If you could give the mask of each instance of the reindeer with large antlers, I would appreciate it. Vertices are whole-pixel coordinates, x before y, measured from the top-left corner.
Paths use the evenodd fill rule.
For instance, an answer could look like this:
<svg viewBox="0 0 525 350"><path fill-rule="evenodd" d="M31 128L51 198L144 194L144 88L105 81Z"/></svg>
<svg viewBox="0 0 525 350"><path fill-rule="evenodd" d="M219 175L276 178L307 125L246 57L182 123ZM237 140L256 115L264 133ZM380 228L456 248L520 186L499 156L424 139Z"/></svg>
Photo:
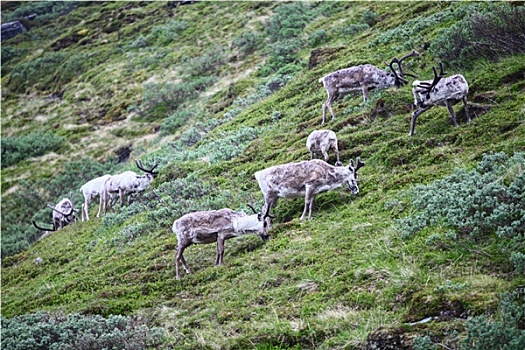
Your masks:
<svg viewBox="0 0 525 350"><path fill-rule="evenodd" d="M471 120L469 113L467 102L468 84L465 78L460 74L455 75L448 77L444 77L443 64L440 61L440 73L438 74L435 67L433 67L434 79L425 81L413 81L413 87L414 103L417 109L412 115L409 136L413 136L417 117L434 106L446 106L449 112L455 127L459 127L452 106L463 100L463 103L469 124Z"/></svg>
<svg viewBox="0 0 525 350"><path fill-rule="evenodd" d="M131 194L143 192L151 183L158 174L158 171L154 171L158 164L154 165L151 169L145 169L140 160L135 161L137 167L146 173L143 175L139 175L132 171L127 171L121 174L111 176L105 183L104 188L104 212L106 212L109 204L110 210L113 210L112 206L112 202L110 199L111 195L119 195L121 207L124 205L124 197L128 194L128 205L129 203Z"/></svg>
<svg viewBox="0 0 525 350"><path fill-rule="evenodd" d="M35 221L33 221L33 225L38 229L45 231L55 231L64 227L72 222L76 220L75 212L78 212L78 209L75 209L73 203L72 199L64 198L55 206L48 204L46 206L53 210L52 216L53 222L52 221L53 228L44 228L37 225ZM71 195L70 193L70 198L72 198Z"/></svg>
<svg viewBox="0 0 525 350"><path fill-rule="evenodd" d="M414 76L411 74L403 73L402 62L407 58L420 55L415 50L399 59L393 58L389 64L391 72L380 69L373 65L369 64L365 64L339 70L331 73L319 79L319 82L322 83L328 95L326 102L322 105L323 116L322 125L324 125L326 120L326 108L330 111L333 119L336 118L331 105L337 97L342 96L356 90L362 90L363 98L365 102L368 98L368 90L375 88L385 88L394 87L399 88L408 82L403 76ZM398 67L398 71L393 67L395 63Z"/></svg>

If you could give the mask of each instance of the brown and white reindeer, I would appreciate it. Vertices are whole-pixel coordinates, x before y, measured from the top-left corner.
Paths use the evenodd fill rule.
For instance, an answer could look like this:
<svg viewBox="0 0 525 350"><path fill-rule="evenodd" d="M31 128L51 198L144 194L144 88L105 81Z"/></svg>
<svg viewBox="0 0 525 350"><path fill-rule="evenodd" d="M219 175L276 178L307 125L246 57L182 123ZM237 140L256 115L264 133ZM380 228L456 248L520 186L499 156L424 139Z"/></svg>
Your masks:
<svg viewBox="0 0 525 350"><path fill-rule="evenodd" d="M177 235L178 243L175 262L176 264L176 278L180 279L179 268L181 264L188 275L190 271L183 255L184 250L189 246L193 244L205 244L217 242L217 252L215 266L223 265L224 241L231 238L240 236L249 233L253 233L258 235L264 240L269 239L265 217L256 212L252 205L248 205L254 211L254 215L248 215L243 212L234 211L228 208L217 210L195 212L187 214L175 221L172 227L173 232Z"/></svg>
<svg viewBox="0 0 525 350"><path fill-rule="evenodd" d="M314 153L323 155L326 162L329 160L328 151L331 147L333 149L336 155L337 160L335 164L337 166L343 166L339 158L338 141L335 132L328 130L314 130L307 138L306 146L310 153L310 159L313 159Z"/></svg>
<svg viewBox="0 0 525 350"><path fill-rule="evenodd" d="M402 67L402 62L407 58L420 55L417 51L413 50L410 54L405 55L401 59L393 58L389 64L391 72L386 71L370 64L365 64L339 70L331 73L319 79L319 82L323 84L328 96L326 101L322 106L323 116L322 125L324 125L326 120L326 108L330 111L333 119L336 118L331 105L337 97L346 95L352 91L358 90L362 90L364 102L368 99L368 90L375 88L385 88L394 87L399 88L408 82L403 76L413 76L412 74L404 73ZM398 72L393 66L395 63L398 67Z"/></svg>
<svg viewBox="0 0 525 350"><path fill-rule="evenodd" d="M262 212L268 214L271 208L276 205L278 198L290 198L305 197L305 206L300 220L304 220L308 211L308 219L312 220L312 212L314 201L316 195L342 186L354 194L359 192L357 181L358 176L357 171L365 165L358 156L356 166L351 159L349 166L333 166L321 160L315 159L308 161L304 161L273 166L255 173L255 177L257 180L264 196L265 202Z"/></svg>
<svg viewBox="0 0 525 350"><path fill-rule="evenodd" d="M440 62L440 74L438 75L435 67L433 67L434 76L434 80L420 81L417 80L413 82L413 87L414 103L417 109L412 115L409 136L413 136L417 117L434 106L446 106L449 112L455 127L459 127L452 106L462 101L463 103L469 124L471 120L469 113L467 102L467 96L469 88L466 80L463 75L459 74L448 77L444 77L443 66Z"/></svg>
<svg viewBox="0 0 525 350"><path fill-rule="evenodd" d="M63 198L58 204L54 206L47 204L47 206L53 210L52 215L52 228L44 228L37 225L35 221L33 221L33 225L38 229L45 231L55 231L64 227L76 220L75 212L78 212L78 209L75 209L70 194L70 198Z"/></svg>

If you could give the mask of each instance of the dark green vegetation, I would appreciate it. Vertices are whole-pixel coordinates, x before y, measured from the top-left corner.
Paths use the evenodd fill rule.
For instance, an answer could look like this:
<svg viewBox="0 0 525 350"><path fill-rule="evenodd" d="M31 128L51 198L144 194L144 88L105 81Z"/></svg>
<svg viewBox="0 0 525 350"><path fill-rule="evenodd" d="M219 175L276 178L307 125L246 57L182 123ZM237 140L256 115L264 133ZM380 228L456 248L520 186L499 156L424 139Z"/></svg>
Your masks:
<svg viewBox="0 0 525 350"><path fill-rule="evenodd" d="M84 3L14 3L2 8L2 22L37 12L28 32L2 43L2 318L13 331L50 313L64 325L111 323L115 315L124 315L122 331L126 339L146 339L125 330L141 317L137 327L163 327L163 345L183 349L364 348L364 344L397 338L407 348L480 348L490 343L494 333L507 349L523 349L524 219L523 196L525 137L525 58L522 45L498 47L484 56L470 55L478 21L498 24L512 18L512 32L523 31L525 9L521 4L425 2L205 3L171 7L165 2L88 2ZM338 134L342 162L360 156L367 164L360 171L360 193L355 197L341 190L318 195L313 221L299 222L303 200L281 200L275 210L277 220L266 243L252 235L226 242L225 266L214 269L215 245L191 246L185 254L193 273L176 281L173 263L176 239L171 232L171 223L186 212L226 207L248 211L250 199L262 206L262 197L252 174L270 165L309 159L305 138L321 124L321 105L327 95L317 79L334 70L367 62L379 66L416 48L422 55L406 60L406 68L417 73L420 79L431 79L431 67L443 60L449 73L462 73L470 83L469 101L474 118L468 126L462 107L456 106L460 127L454 129L445 108L433 108L420 116L414 138L408 137L412 98L411 87L374 91L365 104L359 92L333 103L337 118L326 125ZM81 185L95 176L133 169L133 159L141 159L147 167L158 162L160 173L152 188L130 206L97 220L93 203L89 222L78 222L41 240L30 221L50 222L50 210L44 206L72 193L79 208ZM308 62L313 49L319 49L316 62ZM103 331L98 346L113 333ZM456 200L445 201L448 190ZM415 323L430 316L431 322Z"/></svg>

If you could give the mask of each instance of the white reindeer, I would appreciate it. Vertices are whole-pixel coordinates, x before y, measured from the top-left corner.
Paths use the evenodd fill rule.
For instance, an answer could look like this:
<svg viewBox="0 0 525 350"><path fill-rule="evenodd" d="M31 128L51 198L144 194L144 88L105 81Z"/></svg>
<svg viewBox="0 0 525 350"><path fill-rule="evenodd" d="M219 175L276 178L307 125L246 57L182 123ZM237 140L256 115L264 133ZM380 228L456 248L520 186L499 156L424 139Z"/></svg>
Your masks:
<svg viewBox="0 0 525 350"><path fill-rule="evenodd" d="M52 215L52 223L53 227L51 229L38 226L34 220L33 225L38 229L45 231L55 231L60 229L68 225L76 220L75 212L79 212L74 207L72 200L68 198L64 198L55 206L48 204L46 205L53 210Z"/></svg>
<svg viewBox="0 0 525 350"><path fill-rule="evenodd" d="M359 192L357 181L357 171L365 165L358 156L355 167L352 159L348 167L340 166L333 166L321 160L315 159L308 161L304 161L273 166L255 173L255 177L257 180L264 196L265 202L262 211L267 217L271 207L275 206L279 197L286 198L290 198L305 197L305 205L302 215L300 219L303 220L308 212L308 219L312 220L312 210L314 203L315 196L320 193L325 192L343 186L354 194Z"/></svg>
<svg viewBox="0 0 525 350"><path fill-rule="evenodd" d="M104 207L105 203L105 187L106 183L112 176L107 174L96 178L89 181L80 188L80 190L83 194L85 199L84 203L82 205L82 221L89 221L89 212L88 214L89 205L98 195L99 199L99 209L96 217L100 217L100 215Z"/></svg>
<svg viewBox="0 0 525 350"><path fill-rule="evenodd" d="M339 70L331 73L319 79L319 82L323 84L328 96L326 102L322 105L323 116L322 125L324 125L326 120L326 109L328 108L334 120L336 118L331 105L337 97L345 95L352 91L358 90L362 90L364 102L368 99L368 90L375 88L385 88L394 87L398 88L409 82L403 78L405 75L410 76L414 76L403 72L402 67L402 61L408 57L419 56L418 52L415 51L402 57L401 59L393 58L389 65L391 72L380 69L373 65L369 64L365 64ZM393 66L394 62L398 64L399 71L396 71Z"/></svg>
<svg viewBox="0 0 525 350"><path fill-rule="evenodd" d="M106 212L108 207L113 211L113 204L110 200L111 196L115 196L118 195L120 199L120 206L123 208L125 196L129 196L127 201L129 205L131 194L143 192L151 183L158 174L158 172L154 171L158 164L154 165L151 169L144 169L140 160L136 160L135 162L138 168L147 174L139 175L132 171L127 171L120 174L111 176L105 183L104 192L104 212Z"/></svg>
<svg viewBox="0 0 525 350"><path fill-rule="evenodd" d="M455 127L459 127L452 106L463 100L463 103L469 124L471 120L468 110L467 97L469 87L465 77L459 74L448 77L443 77L446 73L443 72L443 66L440 62L440 74L438 75L435 67L433 67L434 79L425 81L414 81L412 90L414 97L414 103L417 109L412 115L409 136L413 136L417 117L434 106L446 106L449 112Z"/></svg>
<svg viewBox="0 0 525 350"><path fill-rule="evenodd" d="M335 132L328 130L314 130L307 138L306 146L310 153L310 159L313 159L315 153L319 154L320 152L324 157L324 159L327 163L329 158L327 151L331 148L333 149L337 157L336 166L343 166L339 158L338 141Z"/></svg>
<svg viewBox="0 0 525 350"><path fill-rule="evenodd" d="M256 212L253 206L249 205L255 214L249 216L243 212L237 212L227 208L216 210L195 212L187 214L175 221L172 228L173 232L177 235L178 245L176 255L176 278L180 280L179 266L180 268L180 262L188 275L190 270L183 255L184 250L189 246L193 244L205 244L217 242L217 252L215 266L223 265L224 241L231 238L240 236L249 233L253 233L259 235L264 241L269 238L266 228L266 222L264 217Z"/></svg>

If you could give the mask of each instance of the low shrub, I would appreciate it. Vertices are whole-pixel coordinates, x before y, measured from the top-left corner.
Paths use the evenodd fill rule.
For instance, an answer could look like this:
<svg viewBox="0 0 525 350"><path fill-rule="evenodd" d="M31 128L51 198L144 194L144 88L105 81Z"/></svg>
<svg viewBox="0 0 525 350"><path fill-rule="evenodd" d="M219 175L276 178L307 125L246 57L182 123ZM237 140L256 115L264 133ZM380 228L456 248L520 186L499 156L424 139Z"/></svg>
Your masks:
<svg viewBox="0 0 525 350"><path fill-rule="evenodd" d="M484 315L473 317L469 317L465 325L466 331L466 336L463 340L459 339L458 334L452 334L450 341L454 346L453 349L464 350L490 350L494 349L517 350L525 349L525 329L522 328L525 321L525 305L517 300L517 295L508 293L504 293L498 307L498 310L492 315ZM436 350L440 344L432 340L432 337L425 335L414 338L414 350Z"/></svg>
<svg viewBox="0 0 525 350"><path fill-rule="evenodd" d="M515 268L520 272L525 272L522 252L525 248L525 238L522 234L525 230L525 153L517 153L511 157L503 153L484 155L482 160L478 164L477 169L472 170L458 169L453 174L431 184L418 186L411 190L411 202L415 212L405 218L399 219L398 223L404 238L411 237L427 227L443 225L456 231L460 238L472 239L477 242L483 237L490 234L496 234L502 244L503 251L512 257Z"/></svg>
<svg viewBox="0 0 525 350"><path fill-rule="evenodd" d="M144 41L146 45L150 45L155 44L159 46L167 45L177 41L182 32L189 28L187 21L171 20L164 24L158 25L153 27L150 32L147 36Z"/></svg>
<svg viewBox="0 0 525 350"><path fill-rule="evenodd" d="M243 33L237 37L232 41L233 46L237 47L244 55L248 55L254 52L258 47L261 41L261 37L259 34L252 31L248 31Z"/></svg>
<svg viewBox="0 0 525 350"><path fill-rule="evenodd" d="M482 11L476 11L471 14L448 29L441 31L430 46L430 52L435 56L453 65L467 67L471 65L472 61L482 57L492 60L496 60L502 57L525 52L525 6L512 6L507 3L497 3Z"/></svg>
<svg viewBox="0 0 525 350"><path fill-rule="evenodd" d="M167 135L172 134L187 122L190 118L194 117L194 113L190 110L183 109L185 110L176 111L168 117L163 120L160 126L160 135L163 136Z"/></svg>
<svg viewBox="0 0 525 350"><path fill-rule="evenodd" d="M63 138L51 132L41 131L36 131L24 136L10 137L2 137L1 142L1 156L2 160L1 164L1 168L4 168L12 166L27 158L40 156L52 151L57 150L62 144Z"/></svg>
<svg viewBox="0 0 525 350"><path fill-rule="evenodd" d="M112 315L106 318L98 315L90 316L78 314L65 315L60 313L56 314L45 312L38 312L33 314L22 315L9 319L2 317L2 333L1 342L2 348L14 350L31 349L53 350L66 349L90 350L117 349L125 349L134 350L156 348L161 348L165 338L165 331L161 328L151 326L147 320L139 317L131 317Z"/></svg>

